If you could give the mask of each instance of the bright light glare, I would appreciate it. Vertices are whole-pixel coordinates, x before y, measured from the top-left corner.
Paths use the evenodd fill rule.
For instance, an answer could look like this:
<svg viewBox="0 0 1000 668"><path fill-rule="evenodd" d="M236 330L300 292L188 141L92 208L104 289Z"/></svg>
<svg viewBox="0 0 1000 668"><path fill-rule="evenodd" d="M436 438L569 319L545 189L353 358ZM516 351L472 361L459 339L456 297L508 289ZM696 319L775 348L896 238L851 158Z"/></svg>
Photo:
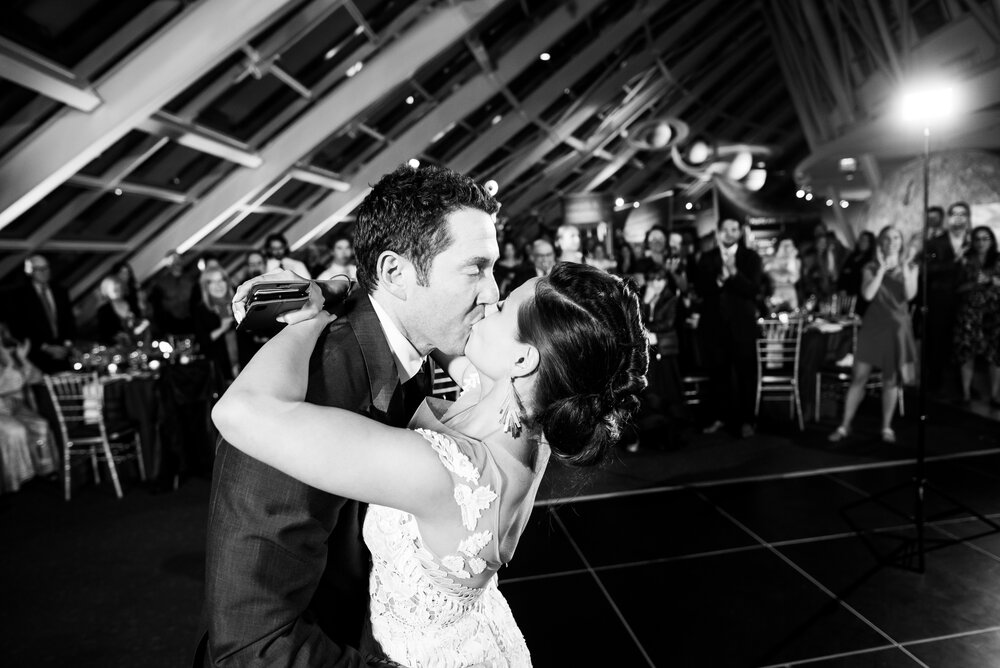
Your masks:
<svg viewBox="0 0 1000 668"><path fill-rule="evenodd" d="M412 95L405 98L405 104L410 105L414 104L415 100L413 96Z"/></svg>
<svg viewBox="0 0 1000 668"><path fill-rule="evenodd" d="M903 92L900 99L900 116L904 123L926 127L942 124L955 116L957 111L957 97L956 90L953 86L942 83L932 83L909 89Z"/></svg>
<svg viewBox="0 0 1000 668"><path fill-rule="evenodd" d="M539 57L541 61L549 61L551 57L549 53L545 52L542 52Z"/></svg>
<svg viewBox="0 0 1000 668"><path fill-rule="evenodd" d="M615 206L619 207L624 206L625 202L624 198L620 197L617 197L615 201Z"/></svg>
<svg viewBox="0 0 1000 668"><path fill-rule="evenodd" d="M408 165L413 169L418 169L420 165L420 161L416 158L412 158L408 161Z"/></svg>
<svg viewBox="0 0 1000 668"><path fill-rule="evenodd" d="M848 208L849 204L850 203L846 200L840 200L840 204L841 208Z"/></svg>
<svg viewBox="0 0 1000 668"><path fill-rule="evenodd" d="M802 198L804 197L806 193L804 189L798 189L795 194L797 198Z"/></svg>
<svg viewBox="0 0 1000 668"><path fill-rule="evenodd" d="M833 204L833 200L831 199L827 199L826 201L826 205L828 206L832 206Z"/></svg>
<svg viewBox="0 0 1000 668"><path fill-rule="evenodd" d="M804 199L807 201L811 201L813 198L813 194L809 192L808 191L805 195Z"/></svg>
<svg viewBox="0 0 1000 668"><path fill-rule="evenodd" d="M633 208L639 208L640 204L637 200L636 202L633 203Z"/></svg>
<svg viewBox="0 0 1000 668"><path fill-rule="evenodd" d="M693 205L691 202L687 202L685 205L685 209L687 210L691 210L693 209Z"/></svg>

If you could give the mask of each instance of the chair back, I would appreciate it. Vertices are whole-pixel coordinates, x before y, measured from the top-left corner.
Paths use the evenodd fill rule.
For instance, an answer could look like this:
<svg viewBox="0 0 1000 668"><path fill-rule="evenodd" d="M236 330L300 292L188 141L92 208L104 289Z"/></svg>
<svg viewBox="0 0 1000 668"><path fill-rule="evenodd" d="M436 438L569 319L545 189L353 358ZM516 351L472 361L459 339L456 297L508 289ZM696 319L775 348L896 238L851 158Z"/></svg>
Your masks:
<svg viewBox="0 0 1000 668"><path fill-rule="evenodd" d="M756 342L758 373L761 379L778 377L787 378L797 378L800 358L802 327L802 319L761 319L759 323L761 335Z"/></svg>
<svg viewBox="0 0 1000 668"><path fill-rule="evenodd" d="M105 438L105 430L103 416L103 390L96 372L85 374L69 372L44 376L44 381L53 405L61 433L65 443L71 443L74 435L78 435L82 431L90 431L91 436L95 435L95 429Z"/></svg>

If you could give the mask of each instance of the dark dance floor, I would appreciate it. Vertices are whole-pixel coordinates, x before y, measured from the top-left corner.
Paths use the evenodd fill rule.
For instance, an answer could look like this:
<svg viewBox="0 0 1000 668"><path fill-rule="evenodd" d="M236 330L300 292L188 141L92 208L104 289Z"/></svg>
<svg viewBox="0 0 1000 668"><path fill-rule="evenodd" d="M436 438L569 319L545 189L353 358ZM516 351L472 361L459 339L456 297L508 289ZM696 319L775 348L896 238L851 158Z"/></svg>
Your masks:
<svg viewBox="0 0 1000 668"><path fill-rule="evenodd" d="M849 504L911 476L915 422L912 413L899 424L900 444L891 448L860 436L833 449L822 438L831 425L811 426L801 435L776 419L751 440L696 435L680 450L661 451L648 442L587 482L555 470L510 568L501 573L501 587L519 620L537 666L650 666L691 667L762 666L979 668L1000 665L1000 537L994 534L929 553L925 574L879 564L874 554L887 552L911 531L906 521L886 508L866 504L848 514L856 526L875 530L868 546L854 533L842 510ZM70 504L63 503L57 483L39 480L0 500L0 644L4 666L171 667L189 665L200 601L208 481L194 479L172 494L152 495L132 485L123 501L115 501L108 486L82 488ZM937 405L931 412L931 480L980 511L1000 519L1000 423L984 409L981 416ZM985 527L964 513L932 523L930 539L973 535ZM875 434L868 405L857 429ZM910 510L906 494L888 500L902 511ZM946 509L935 497L927 504L932 512Z"/></svg>

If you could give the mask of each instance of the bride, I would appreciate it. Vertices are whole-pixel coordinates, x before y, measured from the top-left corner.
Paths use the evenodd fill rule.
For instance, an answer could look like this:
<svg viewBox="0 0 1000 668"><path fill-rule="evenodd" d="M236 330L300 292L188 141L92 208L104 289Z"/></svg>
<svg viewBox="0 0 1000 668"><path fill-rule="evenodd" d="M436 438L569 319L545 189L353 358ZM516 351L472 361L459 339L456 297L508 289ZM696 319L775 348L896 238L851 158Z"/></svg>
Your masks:
<svg viewBox="0 0 1000 668"><path fill-rule="evenodd" d="M427 666L530 666L528 648L497 585L497 571L513 557L550 455L574 465L596 464L617 440L622 423L635 411L645 380L647 350L637 294L620 279L586 265L561 263L546 277L526 282L473 327L463 358L435 358L465 390L454 403L428 398L416 412L408 429L393 428L349 411L305 403L310 352L333 317L326 314L288 326L261 349L216 405L212 416L224 439L256 459L321 490L369 503L362 534L374 560L369 583L371 634L387 658L411 668Z"/></svg>

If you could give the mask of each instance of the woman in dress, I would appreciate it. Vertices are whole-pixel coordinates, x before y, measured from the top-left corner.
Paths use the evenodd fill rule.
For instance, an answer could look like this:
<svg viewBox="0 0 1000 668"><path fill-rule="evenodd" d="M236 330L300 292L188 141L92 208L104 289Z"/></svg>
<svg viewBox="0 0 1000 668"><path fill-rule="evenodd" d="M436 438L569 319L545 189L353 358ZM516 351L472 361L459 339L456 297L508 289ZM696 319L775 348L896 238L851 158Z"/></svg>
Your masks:
<svg viewBox="0 0 1000 668"><path fill-rule="evenodd" d="M0 322L0 491L17 491L22 483L36 475L44 476L54 473L58 466L58 454L54 437L47 421L28 406L26 392L28 383L41 382L41 373L27 358L31 342L20 343L12 339L5 325Z"/></svg>
<svg viewBox="0 0 1000 668"><path fill-rule="evenodd" d="M865 393L865 387L873 368L880 368L882 375L882 422L881 439L887 443L895 443L896 437L891 425L897 402L900 382L911 382L915 374L916 347L907 303L916 296L919 269L911 254L903 260L902 251L904 245L903 236L899 228L889 225L881 230L877 238L876 261L865 266L862 273L861 297L870 302L862 320L852 372L852 380L846 395L843 422L829 437L830 442L841 441L849 435L852 421Z"/></svg>
<svg viewBox="0 0 1000 668"><path fill-rule="evenodd" d="M370 586L371 632L387 658L406 666L530 666L528 649L497 586L497 570L511 559L530 514L538 486L550 455L576 465L596 464L616 442L623 422L636 410L649 356L638 297L623 280L583 264L561 263L547 277L528 280L473 327L462 358L437 359L465 390L455 403L426 399L406 429L392 428L352 412L305 403L310 353L331 317L325 314L287 327L264 346L216 405L212 416L225 439L260 461L321 490L369 503L362 532L373 558Z"/></svg>
<svg viewBox="0 0 1000 668"><path fill-rule="evenodd" d="M149 330L149 321L141 317L127 296L124 283L117 274L111 274L103 279L100 286L100 292L105 301L97 310L98 335L100 342L109 345L132 345Z"/></svg>
<svg viewBox="0 0 1000 668"><path fill-rule="evenodd" d="M956 359L960 362L963 398L966 403L971 402L971 387L976 356L984 356L988 362L991 402L994 406L1000 406L1000 267L996 237L988 226L979 226L972 230L971 246L965 255L958 288L959 302L954 339Z"/></svg>
<svg viewBox="0 0 1000 668"><path fill-rule="evenodd" d="M352 241L347 237L340 237L335 240L331 246L331 256L330 263L326 269L320 273L317 280L323 281L339 275L345 275L354 281L356 278L357 268L354 262L354 255Z"/></svg>
<svg viewBox="0 0 1000 668"><path fill-rule="evenodd" d="M202 354L212 360L217 381L224 387L239 373L239 345L233 317L231 303L233 291L226 272L221 268L209 268L201 273L199 280L201 298L196 302L193 311L196 338Z"/></svg>
<svg viewBox="0 0 1000 668"><path fill-rule="evenodd" d="M795 242L790 237L784 237L779 240L773 257L765 265L765 271L771 279L773 286L773 293L770 299L770 305L772 309L793 311L798 308L797 284L801 275L801 262Z"/></svg>

